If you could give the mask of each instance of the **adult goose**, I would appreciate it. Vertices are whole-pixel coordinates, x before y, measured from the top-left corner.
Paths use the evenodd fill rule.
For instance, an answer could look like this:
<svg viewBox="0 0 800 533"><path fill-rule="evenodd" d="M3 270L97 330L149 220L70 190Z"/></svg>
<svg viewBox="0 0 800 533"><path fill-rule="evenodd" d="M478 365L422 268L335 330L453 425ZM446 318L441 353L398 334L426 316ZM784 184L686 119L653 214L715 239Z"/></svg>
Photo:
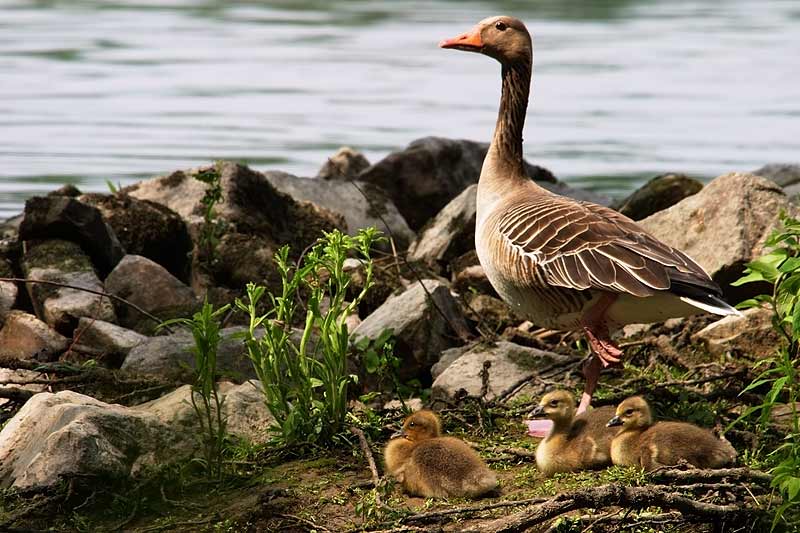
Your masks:
<svg viewBox="0 0 800 533"><path fill-rule="evenodd" d="M589 405L602 367L620 362L621 352L609 334L625 324L655 322L705 311L721 315L738 314L736 310L722 300L720 287L687 255L659 241L628 218L605 207L552 194L529 179L523 168L522 135L529 95L533 54L531 37L524 24L516 18L497 16L482 20L469 32L441 42L439 47L481 53L501 62L502 90L499 113L493 138L482 167L477 194L476 251L488 278L501 297L517 311L538 325L556 329L583 330L593 353L584 368L586 382L578 413L583 412Z"/></svg>

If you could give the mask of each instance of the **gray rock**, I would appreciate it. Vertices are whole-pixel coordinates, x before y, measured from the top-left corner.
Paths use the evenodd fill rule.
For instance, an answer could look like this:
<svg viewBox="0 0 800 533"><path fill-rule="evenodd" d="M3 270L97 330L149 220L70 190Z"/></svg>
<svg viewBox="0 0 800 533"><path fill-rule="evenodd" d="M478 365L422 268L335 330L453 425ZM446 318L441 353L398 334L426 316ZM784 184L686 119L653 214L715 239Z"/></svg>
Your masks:
<svg viewBox="0 0 800 533"><path fill-rule="evenodd" d="M358 179L381 187L393 201L412 229L418 230L466 187L477 182L489 144L465 140L457 140L435 137L425 137L414 141L402 150L391 154L359 174ZM525 163L527 174L537 181L555 183L555 177L546 169Z"/></svg>
<svg viewBox="0 0 800 533"><path fill-rule="evenodd" d="M454 400L466 393L467 397L480 398L483 383L481 375L485 363L489 363L488 372L488 388L485 400L491 400L511 394L517 387L549 367L564 364L574 359L570 357L502 341L493 346L482 344L474 346L450 364L433 382L431 394L432 400Z"/></svg>
<svg viewBox="0 0 800 533"><path fill-rule="evenodd" d="M73 340L76 350L81 350L87 347L89 352L98 354L98 358L114 367L119 367L126 356L132 348L148 340L149 337L109 322L86 318L81 318L74 333Z"/></svg>
<svg viewBox="0 0 800 533"><path fill-rule="evenodd" d="M685 198L695 194L703 188L703 184L699 181L682 174L669 174L656 176L623 200L611 206L624 215L634 220L640 220L655 213L670 207Z"/></svg>
<svg viewBox="0 0 800 533"><path fill-rule="evenodd" d="M36 317L22 311L12 310L6 318L5 324L0 332L0 355L22 359L36 359L42 361L52 361L57 360L59 355L65 351L69 344L69 339L61 335Z"/></svg>
<svg viewBox="0 0 800 533"><path fill-rule="evenodd" d="M270 427L275 421L266 406L260 382L255 379L238 385L225 381L218 383L218 391L224 399L222 413L227 421L226 429L229 434L246 439L253 443L265 443L270 437ZM154 414L164 424L184 435L198 434L201 430L197 421L196 414L191 404L191 385L185 385L172 392L155 400L136 406L134 409ZM200 397L196 394L196 404L202 405Z"/></svg>
<svg viewBox="0 0 800 533"><path fill-rule="evenodd" d="M475 248L476 203L477 185L470 185L450 202L430 221L420 230L418 239L411 245L408 251L408 259L425 263L432 266L448 262Z"/></svg>
<svg viewBox="0 0 800 533"><path fill-rule="evenodd" d="M141 200L125 194L103 194L93 193L80 196L81 201L97 208L106 222L114 231L128 254L146 257L163 266L172 274L185 282L189 280L189 270L191 262L192 242L185 223L181 217L166 206L147 200Z"/></svg>
<svg viewBox="0 0 800 533"><path fill-rule="evenodd" d="M780 186L785 188L788 186L800 183L800 165L796 164L767 164L751 172L754 174L771 180Z"/></svg>
<svg viewBox="0 0 800 533"><path fill-rule="evenodd" d="M37 380L41 380L42 374L39 372L22 369L18 369L14 370L6 368L0 368L0 382L2 382L4 388L15 389L20 389L36 393L47 390L48 385L44 383L31 383ZM10 400L0 398L0 405L6 404Z"/></svg>
<svg viewBox="0 0 800 533"><path fill-rule="evenodd" d="M0 327L3 325L6 317L14 306L18 293L18 287L16 283L8 281L0 281ZM10 262L4 258L0 256L0 277L11 278L15 277L12 267Z"/></svg>
<svg viewBox="0 0 800 533"><path fill-rule="evenodd" d="M350 234L355 234L359 229L374 226L388 235L393 235L399 248L405 248L416 236L393 203L382 190L369 183L301 178L282 172L273 171L264 173L269 182L279 190L298 200L307 201L326 208L343 216Z"/></svg>
<svg viewBox="0 0 800 533"><path fill-rule="evenodd" d="M752 308L744 311L742 317L734 316L727 316L707 326L691 336L694 342L703 343L710 354L716 356L720 356L732 351L737 357L754 360L773 355L784 340L778 334L772 327L772 312L765 308Z"/></svg>
<svg viewBox="0 0 800 533"><path fill-rule="evenodd" d="M74 198L63 196L32 197L26 202L24 216L19 229L19 238L23 240L42 239L63 239L77 243L90 255L93 263L103 275L111 271L123 256L125 252L113 230L104 221L99 210Z"/></svg>
<svg viewBox="0 0 800 533"><path fill-rule="evenodd" d="M753 284L735 288L727 285L740 277L745 264L764 253L764 241L776 226L779 213L783 210L796 216L798 211L789 202L782 190L774 183L764 178L748 174L730 173L717 178L711 182L700 192L678 203L639 222L644 229L662 241L685 252L702 266L722 287L727 297L735 301L762 292L763 288Z"/></svg>
<svg viewBox="0 0 800 533"><path fill-rule="evenodd" d="M352 180L362 171L369 167L370 163L364 155L357 151L349 147L342 147L331 157L326 162L321 168L316 177L319 179L330 180Z"/></svg>
<svg viewBox="0 0 800 533"><path fill-rule="evenodd" d="M186 329L180 329L168 335L152 337L132 348L122 364L122 370L148 375L156 375L179 379L190 379L191 371L194 367L194 357L190 350L195 345L192 336ZM241 327L229 327L220 331L223 338L218 348L217 359L218 373L238 381L256 377L252 364L246 354L242 340L233 336L245 330Z"/></svg>
<svg viewBox="0 0 800 533"><path fill-rule="evenodd" d="M465 337L468 330L462 315L446 284L435 280L423 280L424 286L417 282L401 294L391 296L353 331L353 337L356 342L363 338L376 339L386 330L392 330L395 338L395 354L403 360L399 372L401 379L410 379L426 373L437 360L442 351L457 344L459 336ZM433 301L428 300L426 289Z"/></svg>
<svg viewBox="0 0 800 533"><path fill-rule="evenodd" d="M0 486L20 489L51 488L73 477L91 477L119 479L134 477L147 467L170 462L184 457L176 446L178 435L168 426L159 421L155 415L139 412L117 405L111 405L71 391L63 391L56 394L40 393L30 399L0 432Z"/></svg>
<svg viewBox="0 0 800 533"><path fill-rule="evenodd" d="M471 349L471 346L467 345L452 348L442 351L438 360L431 368L430 372L433 380L436 380L447 368L451 364L465 353Z"/></svg>
<svg viewBox="0 0 800 533"><path fill-rule="evenodd" d="M259 260L258 268L259 276L245 281L260 281L275 289L276 270L272 261L272 251L285 244L290 245L290 259L295 259L325 231L347 228L343 217L311 202L299 201L275 188L264 174L231 162L221 162L213 166L175 172L169 175L144 181L123 189L124 193L143 200L150 200L170 208L183 218L195 245L192 286L200 292L221 285L235 289L243 289L242 278L245 273L254 271L252 258L247 257L253 245L270 255L266 261ZM214 207L214 222L221 231L221 241L215 252L202 242L204 224L202 200L209 185L195 178L213 174L218 177L223 200Z"/></svg>
<svg viewBox="0 0 800 533"><path fill-rule="evenodd" d="M135 255L126 255L105 280L106 290L110 293L127 300L148 312L162 319L190 316L198 304L197 300L192 290L160 265L144 257ZM141 333L151 333L156 325L153 321L129 306L119 303L115 303L120 325Z"/></svg>
<svg viewBox="0 0 800 533"><path fill-rule="evenodd" d="M21 262L22 269L26 278L54 282L82 288L101 293L105 290L92 265L88 256L84 254L80 246L74 242L56 239L43 241L30 241ZM109 298L81 290L36 283L28 283L27 288L31 301L38 316L61 334L71 336L81 317L88 317L111 322L116 321L114 307Z"/></svg>
<svg viewBox="0 0 800 533"><path fill-rule="evenodd" d="M498 296L487 277L484 269L480 264L474 249L451 262L450 267L452 273L452 289L461 294L472 291L497 297Z"/></svg>
<svg viewBox="0 0 800 533"><path fill-rule="evenodd" d="M201 201L207 188L206 184L193 177L203 172L214 172L219 175L223 199L215 208L216 216L230 231L267 236L276 243L288 244L299 253L318 238L322 231L344 227L343 218L309 202L296 201L288 195L277 190L263 174L232 162L221 162L215 166L175 172L169 175L140 182L125 188L123 192L139 199L150 200L168 207L180 215L186 222L193 240L197 241L203 222Z"/></svg>

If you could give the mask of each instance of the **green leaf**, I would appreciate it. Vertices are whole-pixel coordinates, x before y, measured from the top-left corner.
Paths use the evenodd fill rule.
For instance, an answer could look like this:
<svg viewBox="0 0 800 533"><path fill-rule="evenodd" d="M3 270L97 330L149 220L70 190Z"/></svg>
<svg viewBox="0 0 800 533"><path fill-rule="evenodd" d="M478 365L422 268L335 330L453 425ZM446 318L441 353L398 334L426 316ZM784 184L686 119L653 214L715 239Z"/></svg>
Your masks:
<svg viewBox="0 0 800 533"><path fill-rule="evenodd" d="M800 257L789 257L778 267L778 271L782 273L788 273L793 272L800 269Z"/></svg>
<svg viewBox="0 0 800 533"><path fill-rule="evenodd" d="M746 275L730 283L731 286L740 286L749 283L755 282L766 281L762 273L754 271L748 272L746 270Z"/></svg>
<svg viewBox="0 0 800 533"><path fill-rule="evenodd" d="M787 493L789 501L794 501L797 497L800 492L800 478L792 477L783 483L783 490Z"/></svg>

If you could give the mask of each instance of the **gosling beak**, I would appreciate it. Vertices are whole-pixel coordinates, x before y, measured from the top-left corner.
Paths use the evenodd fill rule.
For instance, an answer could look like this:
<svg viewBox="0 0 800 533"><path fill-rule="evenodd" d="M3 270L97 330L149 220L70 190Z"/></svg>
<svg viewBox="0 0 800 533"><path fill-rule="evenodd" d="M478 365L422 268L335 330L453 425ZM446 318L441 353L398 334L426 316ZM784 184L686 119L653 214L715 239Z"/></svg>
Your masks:
<svg viewBox="0 0 800 533"><path fill-rule="evenodd" d="M465 51L480 52L483 48L483 43L480 34L480 29L477 27L469 31L450 39L442 40L439 44L440 49L441 48L462 50Z"/></svg>
<svg viewBox="0 0 800 533"><path fill-rule="evenodd" d="M541 406L537 406L530 412L529 416L532 417L538 417L543 415L544 413L544 408Z"/></svg>
<svg viewBox="0 0 800 533"><path fill-rule="evenodd" d="M615 416L607 423L607 427L612 427L619 426L623 425L623 421L621 420L619 416Z"/></svg>
<svg viewBox="0 0 800 533"><path fill-rule="evenodd" d="M407 436L406 432L402 429L400 429L392 434L390 438L393 439L403 437L403 438Z"/></svg>

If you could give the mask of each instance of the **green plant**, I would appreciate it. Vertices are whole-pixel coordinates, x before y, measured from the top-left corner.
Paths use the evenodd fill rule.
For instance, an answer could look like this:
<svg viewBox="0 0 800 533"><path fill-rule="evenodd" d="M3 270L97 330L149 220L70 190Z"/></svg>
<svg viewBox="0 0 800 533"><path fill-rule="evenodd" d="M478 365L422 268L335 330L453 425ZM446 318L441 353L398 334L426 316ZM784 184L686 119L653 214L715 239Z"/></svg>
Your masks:
<svg viewBox="0 0 800 533"><path fill-rule="evenodd" d="M348 374L346 366L349 343L349 332L344 319L355 311L373 283L372 247L379 237L379 231L369 228L352 237L337 230L327 233L304 257L301 266L290 265L288 247L284 246L276 253L275 260L281 282L281 293L272 294L262 286L248 283L246 301L236 300L236 306L249 316L249 326L244 336L248 354L262 385L267 407L276 420L276 438L285 446L329 442L342 428L347 410L348 384L356 378ZM344 271L344 260L353 252L364 262L365 282L361 291L349 302L345 300L351 277ZM305 297L305 318L299 340L291 329L301 294ZM266 314L258 313L259 303L266 293L270 301Z"/></svg>
<svg viewBox="0 0 800 533"><path fill-rule="evenodd" d="M773 477L772 486L781 493L782 503L776 508L772 529L782 522L789 527L800 525L800 425L797 408L800 397L800 384L798 380L798 355L800 351L800 221L781 213L779 226L766 241L767 253L758 259L748 264L743 277L735 282L735 286L756 282L767 283L772 286L772 294L763 294L738 304L739 309L765 305L771 309L773 327L785 341L771 357L760 360L755 366L764 370L742 392L747 392L766 386L770 387L761 404L749 408L734 423L759 411L759 423L762 428L766 427L773 409L778 402L786 402L791 412L789 431L781 445L769 454L776 464L771 470Z"/></svg>
<svg viewBox="0 0 800 533"><path fill-rule="evenodd" d="M216 257L217 250L224 227L224 223L217 218L216 205L222 201L221 174L216 166L207 168L195 174L194 178L208 185L201 202L203 209L203 223L198 241L198 247L208 262L212 262Z"/></svg>
<svg viewBox="0 0 800 533"><path fill-rule="evenodd" d="M193 334L194 344L191 349L194 356L195 368L195 381L191 388L191 403L200 427L200 436L203 446L204 457L202 461L208 477L217 479L221 478L227 420L222 412L225 397L218 392L216 379L217 359L217 352L219 344L222 339L220 332L220 316L229 310L230 305L226 305L216 310L206 300L201 309L190 318L179 318L160 323L159 328L175 325L181 325L190 328Z"/></svg>

